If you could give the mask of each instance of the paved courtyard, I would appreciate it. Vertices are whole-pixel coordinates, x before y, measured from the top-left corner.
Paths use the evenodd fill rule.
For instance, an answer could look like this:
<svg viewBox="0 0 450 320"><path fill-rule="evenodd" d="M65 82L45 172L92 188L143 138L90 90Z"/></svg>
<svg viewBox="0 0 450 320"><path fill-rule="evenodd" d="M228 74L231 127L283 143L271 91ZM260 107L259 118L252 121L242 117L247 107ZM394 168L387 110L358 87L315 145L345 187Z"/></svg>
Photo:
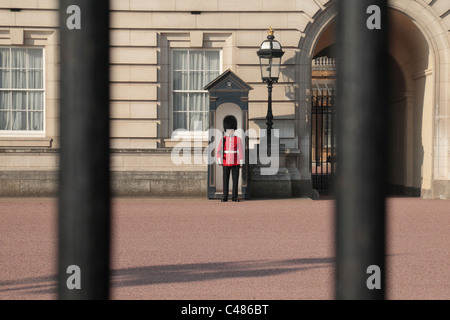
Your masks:
<svg viewBox="0 0 450 320"><path fill-rule="evenodd" d="M203 199L114 199L112 209L112 256L111 299L245 299L277 300L304 299L333 299L334 243L334 200L315 201L308 199L259 200L226 203ZM387 258L387 298L392 299L450 299L450 202L445 200L425 200L414 198L389 198L387 202L388 239ZM0 199L0 299L56 299L57 203L55 199Z"/></svg>

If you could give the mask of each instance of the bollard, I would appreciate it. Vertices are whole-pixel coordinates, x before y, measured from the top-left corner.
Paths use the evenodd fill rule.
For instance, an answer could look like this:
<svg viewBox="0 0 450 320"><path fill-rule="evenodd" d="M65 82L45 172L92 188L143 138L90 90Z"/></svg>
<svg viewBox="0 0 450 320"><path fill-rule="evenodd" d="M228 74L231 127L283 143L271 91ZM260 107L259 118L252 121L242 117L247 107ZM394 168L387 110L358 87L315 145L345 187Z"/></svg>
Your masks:
<svg viewBox="0 0 450 320"><path fill-rule="evenodd" d="M337 299L385 299L385 206L387 143L386 135L388 122L387 98L388 90L386 69L387 61L387 1L377 0L341 0L338 9L338 30L337 123L338 137L337 150L338 154L336 196L336 265L335 294ZM375 288L372 282L377 282Z"/></svg>
<svg viewBox="0 0 450 320"><path fill-rule="evenodd" d="M60 0L60 79L61 83L60 96L60 132L61 136L59 188L59 202L58 299L109 299L110 221L110 179L109 156L109 0Z"/></svg>

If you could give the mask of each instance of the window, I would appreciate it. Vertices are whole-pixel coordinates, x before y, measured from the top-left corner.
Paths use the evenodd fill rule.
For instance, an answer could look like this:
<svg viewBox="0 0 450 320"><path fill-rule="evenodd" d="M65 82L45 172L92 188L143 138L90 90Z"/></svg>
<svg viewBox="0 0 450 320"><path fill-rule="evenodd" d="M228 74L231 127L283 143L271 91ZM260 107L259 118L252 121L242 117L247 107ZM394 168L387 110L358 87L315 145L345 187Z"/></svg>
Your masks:
<svg viewBox="0 0 450 320"><path fill-rule="evenodd" d="M185 129L189 131L203 131L209 128L208 120L209 110L209 96L207 91L203 90L203 87L220 75L220 51L204 50L173 50L172 63L173 68L172 81L173 129Z"/></svg>
<svg viewBox="0 0 450 320"><path fill-rule="evenodd" d="M43 49L37 48L5 48L0 47L0 132L32 132L43 131L44 123L44 92L43 57Z"/></svg>

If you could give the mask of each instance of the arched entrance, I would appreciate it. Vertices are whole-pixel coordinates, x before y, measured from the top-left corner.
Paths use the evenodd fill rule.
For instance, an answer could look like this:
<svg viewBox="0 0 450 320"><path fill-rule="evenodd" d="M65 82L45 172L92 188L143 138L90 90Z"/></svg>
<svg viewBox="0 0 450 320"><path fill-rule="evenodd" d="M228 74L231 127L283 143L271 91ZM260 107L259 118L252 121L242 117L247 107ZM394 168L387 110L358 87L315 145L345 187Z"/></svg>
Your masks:
<svg viewBox="0 0 450 320"><path fill-rule="evenodd" d="M335 22L333 19L324 30L318 40L313 53L311 77L311 171L313 188L322 194L330 192L332 188L336 171L336 158L338 151L336 141L336 132L335 127L336 109L334 104L336 87L336 57L334 44L335 42Z"/></svg>
<svg viewBox="0 0 450 320"><path fill-rule="evenodd" d="M413 196L421 196L425 175L431 180L432 128L432 116L433 112L432 103L433 80L432 71L433 60L429 46L422 33L406 15L394 9L390 9L389 14L391 35L389 49L391 58L390 67L390 82L391 86L389 107L391 124L389 133L390 149L390 162L389 181L392 193ZM424 151L428 150L427 156Z"/></svg>
<svg viewBox="0 0 450 320"><path fill-rule="evenodd" d="M390 113L385 120L391 122L389 134L389 177L390 193L413 196L433 196L434 170L436 164L443 160L436 162L435 154L440 145L437 141L444 131L436 127L435 114L436 101L442 100L441 84L437 82L437 76L442 69L441 65L446 61L439 61L436 54L437 46L430 34L420 27L420 16L413 14L415 18L411 18L412 12L402 12L396 5L396 1L392 1L389 10L390 32L389 61L390 77L389 107ZM333 49L335 40L334 29L334 19L338 10L333 3L316 17L315 21L307 27L307 35L300 45L300 54L301 78L309 77L300 87L300 100L304 102L306 110L305 123L299 124L306 126L309 132L310 142L308 150L311 178L314 182L314 176L318 171L317 161L319 158L321 170L330 169L329 152L320 159L318 154L323 154L322 150L318 152L319 144L328 139L327 146L333 138L329 137L330 129L327 125L326 116L315 114L314 97L317 91L333 87L335 70ZM432 15L424 9L423 16ZM334 145L336 154L339 148Z"/></svg>

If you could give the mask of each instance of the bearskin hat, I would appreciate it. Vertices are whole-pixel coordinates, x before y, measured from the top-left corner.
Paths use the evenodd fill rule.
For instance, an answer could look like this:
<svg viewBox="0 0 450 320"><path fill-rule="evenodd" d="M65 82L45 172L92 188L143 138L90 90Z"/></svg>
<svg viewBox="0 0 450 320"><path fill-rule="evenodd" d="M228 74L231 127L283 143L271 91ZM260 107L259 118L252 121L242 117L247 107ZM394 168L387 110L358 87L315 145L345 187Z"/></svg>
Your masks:
<svg viewBox="0 0 450 320"><path fill-rule="evenodd" d="M237 130L237 120L234 116L230 115L229 115L225 117L223 121L223 126L225 131L229 129L232 129Z"/></svg>

